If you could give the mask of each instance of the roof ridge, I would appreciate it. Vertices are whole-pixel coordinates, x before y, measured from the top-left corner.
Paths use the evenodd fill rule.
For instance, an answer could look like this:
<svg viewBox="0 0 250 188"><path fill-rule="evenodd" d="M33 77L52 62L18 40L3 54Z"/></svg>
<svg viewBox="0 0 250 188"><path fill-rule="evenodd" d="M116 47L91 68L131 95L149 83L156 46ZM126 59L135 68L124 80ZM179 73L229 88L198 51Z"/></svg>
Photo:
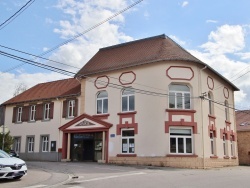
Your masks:
<svg viewBox="0 0 250 188"><path fill-rule="evenodd" d="M135 43L147 40L151 40L155 38L164 38L168 37L164 34L160 34L162 35L158 35L150 37L140 39L131 41L118 44L106 47L101 48L98 50L105 50L115 48L122 46L124 46Z"/></svg>

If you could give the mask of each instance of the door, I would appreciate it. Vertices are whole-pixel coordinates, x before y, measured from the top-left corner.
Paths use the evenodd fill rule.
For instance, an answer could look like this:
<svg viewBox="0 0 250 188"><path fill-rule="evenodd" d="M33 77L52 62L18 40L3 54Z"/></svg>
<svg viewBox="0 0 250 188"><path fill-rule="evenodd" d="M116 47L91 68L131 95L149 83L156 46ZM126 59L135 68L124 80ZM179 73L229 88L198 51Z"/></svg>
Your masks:
<svg viewBox="0 0 250 188"><path fill-rule="evenodd" d="M83 160L86 161L94 161L94 140L83 140Z"/></svg>

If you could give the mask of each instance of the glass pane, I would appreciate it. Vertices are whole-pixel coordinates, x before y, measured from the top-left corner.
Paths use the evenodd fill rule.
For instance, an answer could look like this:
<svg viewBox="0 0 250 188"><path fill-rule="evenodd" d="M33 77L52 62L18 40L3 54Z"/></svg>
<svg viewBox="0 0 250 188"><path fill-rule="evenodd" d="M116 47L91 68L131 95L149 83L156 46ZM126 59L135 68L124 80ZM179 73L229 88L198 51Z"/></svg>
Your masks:
<svg viewBox="0 0 250 188"><path fill-rule="evenodd" d="M106 91L102 91L98 93L100 94L97 95L97 98L101 98L108 97L108 93Z"/></svg>
<svg viewBox="0 0 250 188"><path fill-rule="evenodd" d="M169 90L172 91L190 91L189 87L185 85L172 84L169 86Z"/></svg>
<svg viewBox="0 0 250 188"><path fill-rule="evenodd" d="M214 154L214 147L213 140L211 140L211 154Z"/></svg>
<svg viewBox="0 0 250 188"><path fill-rule="evenodd" d="M101 114L102 112L102 100L97 100L97 114Z"/></svg>
<svg viewBox="0 0 250 188"><path fill-rule="evenodd" d="M103 113L107 113L108 111L108 99L104 99L103 102Z"/></svg>
<svg viewBox="0 0 250 188"><path fill-rule="evenodd" d="M133 96L129 96L129 111L134 111L135 102L134 98L136 97Z"/></svg>
<svg viewBox="0 0 250 188"><path fill-rule="evenodd" d="M178 138L178 153L184 153L184 139L182 138Z"/></svg>
<svg viewBox="0 0 250 188"><path fill-rule="evenodd" d="M129 140L129 153L134 153L134 139L132 138L130 139Z"/></svg>
<svg viewBox="0 0 250 188"><path fill-rule="evenodd" d="M170 135L182 135L191 136L191 132L192 134L191 129L175 129L171 128L170 131Z"/></svg>
<svg viewBox="0 0 250 188"><path fill-rule="evenodd" d="M182 109L183 107L182 103L183 99L182 98L182 94L181 93L177 93L176 96L177 104L177 108Z"/></svg>
<svg viewBox="0 0 250 188"><path fill-rule="evenodd" d="M134 94L134 89L132 88L127 88L123 90L122 95L125 95Z"/></svg>
<svg viewBox="0 0 250 188"><path fill-rule="evenodd" d="M128 146L127 139L122 139L122 153L127 153L128 151Z"/></svg>
<svg viewBox="0 0 250 188"><path fill-rule="evenodd" d="M186 153L192 153L192 139L190 138L186 138Z"/></svg>
<svg viewBox="0 0 250 188"><path fill-rule="evenodd" d="M134 130L125 130L127 131L123 130L122 133L123 138L124 137L129 136L134 136Z"/></svg>
<svg viewBox="0 0 250 188"><path fill-rule="evenodd" d="M175 93L171 92L169 92L169 108L175 108Z"/></svg>
<svg viewBox="0 0 250 188"><path fill-rule="evenodd" d="M184 95L185 109L190 109L190 94L189 93L185 93Z"/></svg>
<svg viewBox="0 0 250 188"><path fill-rule="evenodd" d="M122 111L128 111L128 109L127 100L128 100L126 96L124 97L122 97Z"/></svg>
<svg viewBox="0 0 250 188"><path fill-rule="evenodd" d="M170 153L176 153L176 138L170 138Z"/></svg>

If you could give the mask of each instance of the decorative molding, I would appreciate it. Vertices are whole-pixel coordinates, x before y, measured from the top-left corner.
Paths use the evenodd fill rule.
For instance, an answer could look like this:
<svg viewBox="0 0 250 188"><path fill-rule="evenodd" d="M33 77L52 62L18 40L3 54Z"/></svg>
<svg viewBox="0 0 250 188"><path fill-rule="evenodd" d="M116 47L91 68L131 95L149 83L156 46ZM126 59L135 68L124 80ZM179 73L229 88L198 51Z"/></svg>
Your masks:
<svg viewBox="0 0 250 188"><path fill-rule="evenodd" d="M120 157L137 157L137 154L118 154L115 156Z"/></svg>
<svg viewBox="0 0 250 188"><path fill-rule="evenodd" d="M75 125L76 126L89 126L96 125L86 120L83 121Z"/></svg>
<svg viewBox="0 0 250 188"><path fill-rule="evenodd" d="M116 114L120 116L119 119L119 124L117 124L116 129L116 133L117 135L121 135L121 129L126 128L134 128L134 134L138 134L138 125L139 124L135 123L135 115L137 112L135 111L133 112L126 112L118 113ZM131 123L130 123L127 121L126 120L124 124L123 121L124 117L126 119L130 118L131 119Z"/></svg>
<svg viewBox="0 0 250 188"><path fill-rule="evenodd" d="M181 66L170 66L166 71L166 75L172 80L188 80L188 81L192 80L194 76L194 72L191 67ZM190 71L190 76L189 78L179 77L175 77L175 73L173 71L171 74L171 68L172 70L177 69L187 69L187 71ZM188 73L184 74L187 75L187 74Z"/></svg>
<svg viewBox="0 0 250 188"><path fill-rule="evenodd" d="M224 87L223 92L225 98L228 99L229 97L229 91L227 87Z"/></svg>
<svg viewBox="0 0 250 188"><path fill-rule="evenodd" d="M126 71L128 72L123 72L119 77L119 82L123 85L128 85L133 83L136 79L136 74L132 71ZM124 75L128 74L129 76L129 74L133 76L133 79L130 81L125 80L125 78L123 81L122 77L127 77Z"/></svg>
<svg viewBox="0 0 250 188"><path fill-rule="evenodd" d="M101 76L100 76L96 78L94 84L97 89L102 89L106 88L109 84L109 77L105 75ZM103 78L106 78L108 80L104 81L97 81L100 80ZM96 84L103 85L101 87Z"/></svg>
<svg viewBox="0 0 250 188"><path fill-rule="evenodd" d="M212 77L208 76L207 79L207 85L210 90L213 90L214 88L214 82Z"/></svg>

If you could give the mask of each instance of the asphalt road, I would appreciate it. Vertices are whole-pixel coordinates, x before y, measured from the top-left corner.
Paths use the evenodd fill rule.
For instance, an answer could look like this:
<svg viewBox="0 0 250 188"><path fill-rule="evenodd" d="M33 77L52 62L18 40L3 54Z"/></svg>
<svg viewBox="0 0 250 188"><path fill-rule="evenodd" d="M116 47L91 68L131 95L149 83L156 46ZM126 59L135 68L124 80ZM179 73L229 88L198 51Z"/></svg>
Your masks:
<svg viewBox="0 0 250 188"><path fill-rule="evenodd" d="M250 183L249 179L250 175L250 167L246 166L232 167L220 168L204 170L192 169L183 169L160 167L130 166L120 166L103 164L91 163L59 162L27 162L28 168L28 175L19 180L8 180L0 181L0 188L38 188L49 187L72 188L169 188L219 188L223 187L232 188L250 188Z"/></svg>

